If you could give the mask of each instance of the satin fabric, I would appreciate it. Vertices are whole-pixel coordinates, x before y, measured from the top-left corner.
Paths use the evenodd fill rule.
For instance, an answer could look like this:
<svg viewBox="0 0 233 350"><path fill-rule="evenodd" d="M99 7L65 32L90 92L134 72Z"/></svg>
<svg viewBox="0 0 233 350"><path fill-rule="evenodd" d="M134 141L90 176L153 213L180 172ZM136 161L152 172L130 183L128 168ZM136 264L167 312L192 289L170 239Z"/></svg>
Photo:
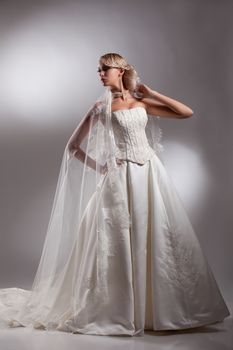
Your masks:
<svg viewBox="0 0 233 350"><path fill-rule="evenodd" d="M155 155L143 165L127 161L122 161L120 175L122 186L128 199L128 207L132 220L131 229L127 232L112 232L109 225L109 234L105 241L104 250L107 258L105 268L107 272L109 298L107 304L96 309L98 302L98 295L96 301L92 303L95 298L90 289L83 294L83 314L89 320L82 327L78 326L79 322L71 326L83 333L92 334L120 334L139 335L144 333L144 329L158 330L191 328L220 321L230 314L188 218L181 200L160 159ZM87 243L89 251L84 250L87 257L86 264L90 269L90 258L95 253L92 249L91 242ZM104 203L108 203L108 185L106 177L102 185L103 196L107 196ZM85 221L86 230L91 224L90 219L93 215L90 204ZM108 209L103 212L104 224L108 226Z"/></svg>
<svg viewBox="0 0 233 350"><path fill-rule="evenodd" d="M111 194L109 190L108 176L104 175L101 180L98 193L94 193L83 216L81 230L82 234L74 248L62 282L54 300L50 315L63 312L64 316L62 321L58 324L49 324L49 314L44 320L41 314L41 321L33 324L32 320L20 319L22 325L32 325L36 328L45 327L70 332L88 334L111 335L143 335L145 329L156 330L181 329L196 327L221 321L230 314L189 220L181 200L161 161L156 154L143 165L124 160L119 165L119 175L121 184L128 202L128 210L131 217L131 229L113 229L111 222ZM78 290L76 315L72 315L70 282L74 273L78 275L77 282L80 286ZM95 290L96 264L101 268L103 284L101 293ZM104 208L100 207L101 213L93 212L96 196L101 196L105 204ZM93 224L95 215L100 215L104 229L97 233ZM0 290L0 300L5 290L5 300L7 304L7 290L10 297L10 289ZM22 297L27 295L23 290L17 289L18 296ZM94 243L96 234L99 234L98 247ZM12 288L12 293L17 290Z"/></svg>

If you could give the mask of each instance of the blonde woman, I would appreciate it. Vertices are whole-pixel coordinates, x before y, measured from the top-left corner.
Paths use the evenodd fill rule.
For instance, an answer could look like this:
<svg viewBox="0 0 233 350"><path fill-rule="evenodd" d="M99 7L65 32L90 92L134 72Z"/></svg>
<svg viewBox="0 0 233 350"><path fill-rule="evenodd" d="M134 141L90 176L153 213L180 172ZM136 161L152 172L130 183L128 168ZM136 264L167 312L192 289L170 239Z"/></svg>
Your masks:
<svg viewBox="0 0 233 350"><path fill-rule="evenodd" d="M140 83L136 70L118 53L108 53L100 57L98 71L105 91L84 116L67 142L63 157L48 230L40 262L34 282L30 291L14 288L0 290L2 310L0 321L10 327L19 326L31 326L42 329L53 329L82 334L143 336L145 330L177 330L198 327L221 321L230 314L196 236L179 196L160 159L161 143L161 131L158 125L158 117L164 117L181 119L191 117L193 113L192 109L183 103L163 95L144 84Z"/></svg>

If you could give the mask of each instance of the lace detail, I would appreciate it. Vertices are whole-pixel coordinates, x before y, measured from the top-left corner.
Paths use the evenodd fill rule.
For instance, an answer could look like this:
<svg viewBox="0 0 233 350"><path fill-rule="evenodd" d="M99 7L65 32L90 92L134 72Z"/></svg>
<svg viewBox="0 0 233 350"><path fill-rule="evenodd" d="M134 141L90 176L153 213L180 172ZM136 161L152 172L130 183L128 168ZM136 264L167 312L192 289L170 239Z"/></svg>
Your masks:
<svg viewBox="0 0 233 350"><path fill-rule="evenodd" d="M155 153L154 149L150 145L147 138L145 130L148 118L145 108L132 108L112 112L112 123L116 146L116 158L122 159L129 160L136 163L143 164L151 158Z"/></svg>
<svg viewBox="0 0 233 350"><path fill-rule="evenodd" d="M166 242L167 242L166 246L164 250L164 257L163 259L167 273L167 277L169 281L180 287L184 290L186 289L194 288L200 276L200 272L197 267L193 262L194 257L193 254L194 249L191 246L191 241L189 247L183 243L182 232L180 233L178 228L176 229L175 227L167 230L166 234L167 238Z"/></svg>
<svg viewBox="0 0 233 350"><path fill-rule="evenodd" d="M119 255L122 246L124 246L124 242L127 238L128 229L119 228L114 226L115 219L114 216L114 211L110 208L103 208L102 217L103 221L100 226L97 230L98 240L97 255L96 264L94 270L88 275L82 278L82 283L81 287L83 291L88 291L88 295L89 301L99 304L108 302L109 294L108 286L109 282L109 260Z"/></svg>
<svg viewBox="0 0 233 350"><path fill-rule="evenodd" d="M164 151L164 147L161 142L163 136L163 132L159 125L160 117L160 116L154 117L156 116L151 117L150 115L146 126L146 132L148 135L148 141L151 147L155 150L156 154L159 154L163 152ZM155 125L156 123L156 127L154 127Z"/></svg>

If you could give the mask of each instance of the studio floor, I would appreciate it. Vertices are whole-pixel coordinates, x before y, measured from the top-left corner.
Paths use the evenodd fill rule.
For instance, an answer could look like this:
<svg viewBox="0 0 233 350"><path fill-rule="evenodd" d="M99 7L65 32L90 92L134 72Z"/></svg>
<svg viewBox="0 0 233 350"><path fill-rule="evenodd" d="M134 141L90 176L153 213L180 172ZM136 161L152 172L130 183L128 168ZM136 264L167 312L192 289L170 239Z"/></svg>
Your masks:
<svg viewBox="0 0 233 350"><path fill-rule="evenodd" d="M139 337L117 336L103 336L76 334L68 333L57 331L46 331L20 327L0 331L0 350L35 350L39 349L48 350L54 349L59 350L88 349L115 350L119 349L130 350L147 350L151 349L156 350L227 350L233 350L233 320L232 316L224 320L224 322L209 326L202 327L190 330L178 331L166 331L156 332L146 331L144 336Z"/></svg>

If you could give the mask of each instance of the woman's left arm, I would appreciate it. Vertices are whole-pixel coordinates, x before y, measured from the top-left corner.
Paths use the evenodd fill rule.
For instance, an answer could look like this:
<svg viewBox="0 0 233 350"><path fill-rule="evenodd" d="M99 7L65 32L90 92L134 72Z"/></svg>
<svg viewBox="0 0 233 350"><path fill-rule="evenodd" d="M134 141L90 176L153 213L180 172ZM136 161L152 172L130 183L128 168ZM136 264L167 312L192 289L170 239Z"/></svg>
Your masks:
<svg viewBox="0 0 233 350"><path fill-rule="evenodd" d="M187 118L193 116L193 110L186 105L176 100L161 94L153 90L144 84L140 84L137 89L138 93L142 93L143 97L141 101L145 103L146 111L147 109L148 114L156 116L176 118Z"/></svg>

